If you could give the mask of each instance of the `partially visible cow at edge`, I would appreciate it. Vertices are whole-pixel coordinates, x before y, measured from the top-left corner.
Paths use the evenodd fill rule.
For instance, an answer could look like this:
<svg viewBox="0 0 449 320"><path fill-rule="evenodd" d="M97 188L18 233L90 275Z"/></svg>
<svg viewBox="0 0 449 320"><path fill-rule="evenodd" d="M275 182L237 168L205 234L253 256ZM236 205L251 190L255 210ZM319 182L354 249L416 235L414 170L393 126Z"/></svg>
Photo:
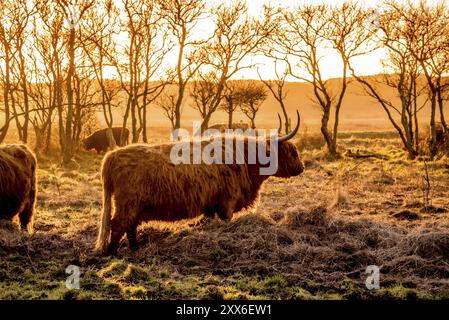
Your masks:
<svg viewBox="0 0 449 320"><path fill-rule="evenodd" d="M97 153L104 152L108 151L109 145L107 135L107 127L106 129L102 129L95 132L85 139L82 142L83 147L87 150L95 149ZM129 144L129 136L130 132L126 127L124 131L123 142L122 144L121 141L122 127L113 127L112 130L114 138L118 146L124 146Z"/></svg>
<svg viewBox="0 0 449 320"><path fill-rule="evenodd" d="M137 249L137 227L143 221L157 220L174 221L193 218L204 214L205 218L213 217L216 213L221 220L230 221L235 213L254 205L262 185L269 176L261 175L259 169L264 166L257 161L250 165L247 157L248 141L255 137L234 136L234 146L237 139L243 139L245 150L245 159L244 164L220 164L182 164L174 165L170 160L170 151L173 144L154 146L136 144L110 152L105 156L102 166L103 194L103 209L97 241L96 250L108 254L115 254L122 237L126 232L130 248ZM298 122L296 128L286 136L270 138L278 140L278 169L275 176L286 178L299 175L303 172L304 168L294 144L289 141L298 132L300 120L298 112Z"/></svg>
<svg viewBox="0 0 449 320"><path fill-rule="evenodd" d="M32 232L33 224L33 216L36 199L36 170L37 162L34 155L26 145L0 145L0 219L13 220L18 216L21 229L30 233Z"/></svg>

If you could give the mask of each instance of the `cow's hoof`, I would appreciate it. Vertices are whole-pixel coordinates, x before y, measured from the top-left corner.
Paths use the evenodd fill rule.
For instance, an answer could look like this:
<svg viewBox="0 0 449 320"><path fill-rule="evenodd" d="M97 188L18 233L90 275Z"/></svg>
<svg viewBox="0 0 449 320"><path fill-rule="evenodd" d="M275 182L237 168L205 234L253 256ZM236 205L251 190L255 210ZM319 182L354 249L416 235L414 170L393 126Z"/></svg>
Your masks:
<svg viewBox="0 0 449 320"><path fill-rule="evenodd" d="M105 255L110 256L115 256L117 254L118 248L115 246L111 246L106 250Z"/></svg>

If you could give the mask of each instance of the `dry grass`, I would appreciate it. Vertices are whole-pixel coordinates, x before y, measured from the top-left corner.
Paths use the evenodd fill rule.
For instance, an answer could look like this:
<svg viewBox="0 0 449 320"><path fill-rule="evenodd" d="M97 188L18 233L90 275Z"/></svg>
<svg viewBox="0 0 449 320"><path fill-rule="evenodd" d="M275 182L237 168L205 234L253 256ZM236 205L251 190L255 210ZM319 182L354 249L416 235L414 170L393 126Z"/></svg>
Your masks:
<svg viewBox="0 0 449 320"><path fill-rule="evenodd" d="M229 223L214 220L204 225L194 225L191 220L174 224L148 223L139 228L140 250L131 253L124 241L117 257L98 257L92 253L101 206L101 187L98 170L101 159L93 154L82 154L75 161L79 170L62 169L53 159L44 159L39 170L40 189L34 236L22 235L13 223L0 222L0 298L131 299L170 299L183 298L244 299L261 298L302 299L376 298L399 299L449 297L449 219L449 162L444 158L429 164L429 174L432 181L432 205L440 210L431 212L423 210L422 181L422 163L408 161L394 139L351 135L342 140L342 148L356 148L370 150L387 156L391 160L370 159L343 159L330 162L324 159L322 149L302 151L308 168L302 176L287 180L271 178L262 191L260 203L255 212L241 212ZM65 269L70 263L80 266L82 271L81 290L72 292L64 287ZM381 289L372 291L365 289L365 267L375 264L381 267Z"/></svg>

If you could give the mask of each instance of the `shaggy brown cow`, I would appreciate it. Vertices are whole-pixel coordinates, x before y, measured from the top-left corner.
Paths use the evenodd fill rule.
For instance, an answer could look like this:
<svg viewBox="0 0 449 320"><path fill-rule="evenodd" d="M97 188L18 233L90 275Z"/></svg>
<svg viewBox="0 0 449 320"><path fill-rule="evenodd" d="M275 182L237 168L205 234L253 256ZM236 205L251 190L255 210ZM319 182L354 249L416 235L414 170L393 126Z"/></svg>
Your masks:
<svg viewBox="0 0 449 320"><path fill-rule="evenodd" d="M443 149L446 145L449 145L449 141L446 141L447 138L446 137L445 129L442 123L437 121L435 131L436 129L436 143L438 147L439 148Z"/></svg>
<svg viewBox="0 0 449 320"><path fill-rule="evenodd" d="M108 151L109 145L106 133L108 129L107 129L102 129L95 132L88 137L82 141L83 147L87 150L95 149L97 153L104 152ZM129 142L129 130L125 127L124 136L124 140L123 138L124 144L120 143L122 131L122 127L114 127L112 129L114 138L118 146L126 146Z"/></svg>
<svg viewBox="0 0 449 320"><path fill-rule="evenodd" d="M202 214L210 218L216 214L222 219L229 221L235 213L252 206L257 198L262 185L269 176L260 174L260 168L265 167L257 161L251 163L248 159L247 153L250 137L234 136L234 142L243 140L245 158L243 164L222 164L173 164L170 158L170 151L174 144L152 146L136 144L110 152L105 157L102 164L103 194L103 210L96 249L104 253L114 254L122 237L126 232L131 249L137 248L136 229L140 222L152 220L173 221L197 217ZM286 136L272 138L278 140L278 167L275 176L284 178L300 175L303 171L303 165L299 158L296 148L289 140L296 134L299 128L299 112L297 128ZM112 214L112 197L114 201L114 214ZM208 141L203 140L202 145L207 145Z"/></svg>
<svg viewBox="0 0 449 320"><path fill-rule="evenodd" d="M32 232L33 220L33 215L36 198L36 159L33 153L24 145L4 145L0 147L0 219L14 220L18 214L21 228L28 232Z"/></svg>

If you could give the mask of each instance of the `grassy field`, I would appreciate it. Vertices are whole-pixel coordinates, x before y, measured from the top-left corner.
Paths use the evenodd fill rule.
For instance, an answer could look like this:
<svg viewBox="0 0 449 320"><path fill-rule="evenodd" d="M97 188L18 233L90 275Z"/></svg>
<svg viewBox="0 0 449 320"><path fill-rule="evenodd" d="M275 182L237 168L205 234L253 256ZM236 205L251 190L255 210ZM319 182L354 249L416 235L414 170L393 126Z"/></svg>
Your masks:
<svg viewBox="0 0 449 320"><path fill-rule="evenodd" d="M182 298L205 299L432 299L449 298L449 160L443 157L427 164L430 188L424 179L426 163L418 161L409 161L394 136L387 133L343 133L341 143L342 152L350 149L355 153L374 152L378 157L359 159L347 157L329 162L324 156L319 139L310 137L297 140L307 169L301 176L287 180L270 178L262 192L258 208L235 215L230 224L215 220L203 225L195 225L195 221L183 221L175 224L151 223L140 226L138 234L140 249L135 252L130 251L125 240L116 257L97 257L93 252L101 206L102 193L99 169L102 157L92 153L81 153L69 168L62 168L56 159L41 159L38 172L39 192L34 235L21 234L13 223L0 221L0 299L173 299ZM69 264L81 267L81 290L70 290L65 288L66 268ZM380 266L380 290L367 290L365 269L370 265Z"/></svg>

